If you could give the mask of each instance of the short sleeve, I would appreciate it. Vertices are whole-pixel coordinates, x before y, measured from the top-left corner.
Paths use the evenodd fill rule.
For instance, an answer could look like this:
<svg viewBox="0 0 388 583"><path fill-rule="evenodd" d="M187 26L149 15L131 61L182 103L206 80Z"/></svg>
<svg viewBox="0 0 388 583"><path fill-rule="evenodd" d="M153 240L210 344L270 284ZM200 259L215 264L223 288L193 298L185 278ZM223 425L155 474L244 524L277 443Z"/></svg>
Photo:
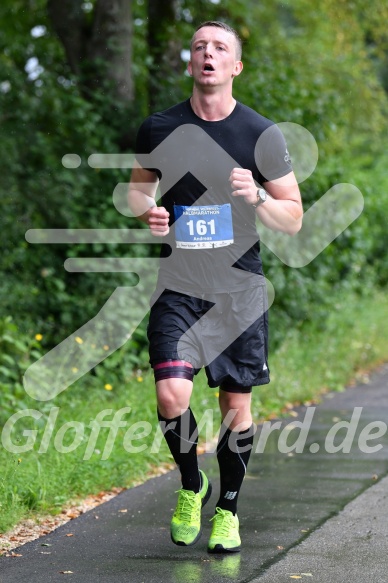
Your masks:
<svg viewBox="0 0 388 583"><path fill-rule="evenodd" d="M255 151L255 160L261 177L263 182L271 181L289 174L292 170L291 160L285 139L281 131L275 123L266 129L260 136L256 144Z"/></svg>
<svg viewBox="0 0 388 583"><path fill-rule="evenodd" d="M139 129L137 134L136 141L136 146L135 155L139 164L144 168L157 174L159 179L161 178L161 172L156 168L145 166L142 154L151 154L153 149L152 146L151 134L152 130L152 117L148 117L142 124Z"/></svg>

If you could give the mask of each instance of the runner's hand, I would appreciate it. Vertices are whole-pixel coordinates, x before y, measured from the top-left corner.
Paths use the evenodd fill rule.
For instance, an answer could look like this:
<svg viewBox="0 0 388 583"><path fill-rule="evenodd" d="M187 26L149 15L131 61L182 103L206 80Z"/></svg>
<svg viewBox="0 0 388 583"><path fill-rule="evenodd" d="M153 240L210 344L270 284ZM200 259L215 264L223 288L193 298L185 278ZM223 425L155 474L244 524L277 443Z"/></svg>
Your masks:
<svg viewBox="0 0 388 583"><path fill-rule="evenodd" d="M251 170L240 168L233 168L229 178L233 190L232 195L235 196L243 196L247 204L255 204L257 201L257 192L258 188L255 183L252 174Z"/></svg>
<svg viewBox="0 0 388 583"><path fill-rule="evenodd" d="M169 218L169 214L164 207L153 206L149 211L148 216L147 222L150 228L152 235L161 237L166 236L169 232L169 223L168 225Z"/></svg>

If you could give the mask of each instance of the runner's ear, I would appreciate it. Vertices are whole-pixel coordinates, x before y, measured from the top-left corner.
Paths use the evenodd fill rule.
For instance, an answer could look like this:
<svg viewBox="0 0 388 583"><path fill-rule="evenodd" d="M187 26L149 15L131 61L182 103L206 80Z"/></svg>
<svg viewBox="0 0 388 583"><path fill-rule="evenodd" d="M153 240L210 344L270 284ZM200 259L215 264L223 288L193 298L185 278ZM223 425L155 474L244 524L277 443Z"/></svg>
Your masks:
<svg viewBox="0 0 388 583"><path fill-rule="evenodd" d="M237 76L241 73L243 69L243 65L242 61L236 61L235 64L234 70L232 75L232 79L233 78Z"/></svg>

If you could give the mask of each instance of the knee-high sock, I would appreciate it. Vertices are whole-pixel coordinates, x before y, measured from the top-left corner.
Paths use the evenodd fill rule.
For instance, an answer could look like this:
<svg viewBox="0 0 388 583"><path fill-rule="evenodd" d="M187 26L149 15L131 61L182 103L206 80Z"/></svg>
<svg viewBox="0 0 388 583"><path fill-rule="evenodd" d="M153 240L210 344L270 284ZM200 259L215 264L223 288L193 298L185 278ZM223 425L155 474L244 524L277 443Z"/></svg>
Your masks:
<svg viewBox="0 0 388 583"><path fill-rule="evenodd" d="M233 431L222 425L217 450L217 456L220 472L220 495L217 506L225 510L228 510L236 514L238 497L245 474L252 448L255 427L252 423L252 426L246 430L241 432Z"/></svg>
<svg viewBox="0 0 388 583"><path fill-rule="evenodd" d="M181 475L183 489L199 492L201 485L201 481L198 466L197 454L198 432L197 424L194 415L189 407L183 414L175 418L169 419L165 418L158 412L158 418L163 433L172 455L179 468Z"/></svg>

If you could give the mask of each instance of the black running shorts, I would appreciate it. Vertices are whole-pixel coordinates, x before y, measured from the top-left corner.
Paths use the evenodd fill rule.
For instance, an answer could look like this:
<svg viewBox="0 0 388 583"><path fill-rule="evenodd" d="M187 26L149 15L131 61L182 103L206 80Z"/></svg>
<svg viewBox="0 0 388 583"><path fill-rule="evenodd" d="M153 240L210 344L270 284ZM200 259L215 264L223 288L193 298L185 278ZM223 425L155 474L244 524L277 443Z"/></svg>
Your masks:
<svg viewBox="0 0 388 583"><path fill-rule="evenodd" d="M154 302L159 292L155 292L147 331L149 340L150 362L152 366L171 360L186 361L194 367L196 375L203 366L207 375L209 387L215 388L220 386L226 390L236 387L250 387L269 383L268 352L268 320L266 287L262 285L257 287L235 292L206 294L196 297L169 290L164 290Z"/></svg>

